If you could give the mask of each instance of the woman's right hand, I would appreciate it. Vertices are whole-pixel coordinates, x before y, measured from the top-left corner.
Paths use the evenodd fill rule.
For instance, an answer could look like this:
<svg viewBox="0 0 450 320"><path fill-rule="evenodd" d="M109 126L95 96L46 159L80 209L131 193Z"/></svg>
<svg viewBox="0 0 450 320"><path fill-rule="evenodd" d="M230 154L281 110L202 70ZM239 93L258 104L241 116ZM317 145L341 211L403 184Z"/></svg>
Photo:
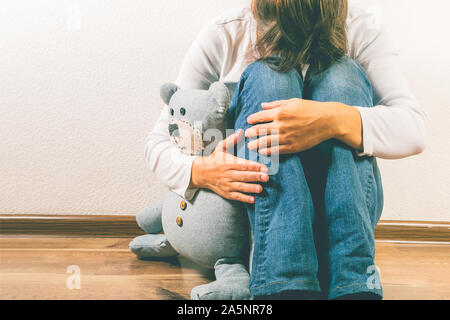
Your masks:
<svg viewBox="0 0 450 320"><path fill-rule="evenodd" d="M228 150L234 147L240 140L243 136L243 131L242 130L232 135L218 145L212 155L205 157L200 157L195 160L192 167L191 188L208 189L227 199L252 204L255 202L255 197L248 194L258 194L263 191L263 187L256 182L265 183L269 181L268 168L263 164L238 158L228 153Z"/></svg>

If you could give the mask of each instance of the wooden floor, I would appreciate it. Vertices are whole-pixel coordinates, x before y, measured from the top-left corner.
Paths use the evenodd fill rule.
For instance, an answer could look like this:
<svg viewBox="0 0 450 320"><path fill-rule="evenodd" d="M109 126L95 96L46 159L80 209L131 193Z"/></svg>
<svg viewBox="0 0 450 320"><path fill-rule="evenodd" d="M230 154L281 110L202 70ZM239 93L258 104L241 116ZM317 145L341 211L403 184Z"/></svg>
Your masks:
<svg viewBox="0 0 450 320"><path fill-rule="evenodd" d="M185 261L176 260L161 262L138 261L127 249L129 239L53 238L21 238L4 236L0 238L0 299L188 299L192 287L208 282L212 275L209 271L200 269ZM426 244L377 243L377 264L381 270L386 299L450 299L450 244ZM66 283L71 274L67 274L67 268L72 265L79 266L81 273L81 290L68 290Z"/></svg>

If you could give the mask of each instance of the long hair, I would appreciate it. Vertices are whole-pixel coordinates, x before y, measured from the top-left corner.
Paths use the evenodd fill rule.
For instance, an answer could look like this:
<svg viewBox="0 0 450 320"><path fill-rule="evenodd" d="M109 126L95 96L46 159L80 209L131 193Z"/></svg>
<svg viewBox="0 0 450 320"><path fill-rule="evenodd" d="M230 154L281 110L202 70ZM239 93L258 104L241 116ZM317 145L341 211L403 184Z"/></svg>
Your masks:
<svg viewBox="0 0 450 320"><path fill-rule="evenodd" d="M324 71L348 52L347 27L348 1L344 0L253 0L252 5L253 14L257 22L258 41L255 45L261 60L265 60L275 55L279 58L275 68L280 72L287 72L293 69L300 70L303 64L314 66L317 73Z"/></svg>

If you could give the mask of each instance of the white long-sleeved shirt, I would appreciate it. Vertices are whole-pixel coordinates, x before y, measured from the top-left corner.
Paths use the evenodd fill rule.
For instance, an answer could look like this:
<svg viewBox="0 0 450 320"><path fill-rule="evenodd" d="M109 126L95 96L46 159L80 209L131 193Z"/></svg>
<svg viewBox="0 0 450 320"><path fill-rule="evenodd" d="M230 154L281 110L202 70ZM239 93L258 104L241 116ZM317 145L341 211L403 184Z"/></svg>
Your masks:
<svg viewBox="0 0 450 320"><path fill-rule="evenodd" d="M397 64L397 54L385 30L373 27L373 17L358 8L351 8L348 17L348 31L349 49L348 56L356 60L365 69L374 89L374 108L357 107L361 114L363 126L364 155L368 155L386 159L400 159L420 153L424 150L426 143L426 115L411 91ZM243 8L217 18L207 25L193 43L183 62L176 84L184 89L208 89L213 82L237 83L246 67L256 60L257 54L255 49L256 37L256 24L250 8ZM183 154L170 140L168 129L168 107L164 106L160 117L148 138L146 149L146 155L149 166L159 179L165 183L172 191L189 200L195 195L196 190L189 189L192 165L195 157Z"/></svg>

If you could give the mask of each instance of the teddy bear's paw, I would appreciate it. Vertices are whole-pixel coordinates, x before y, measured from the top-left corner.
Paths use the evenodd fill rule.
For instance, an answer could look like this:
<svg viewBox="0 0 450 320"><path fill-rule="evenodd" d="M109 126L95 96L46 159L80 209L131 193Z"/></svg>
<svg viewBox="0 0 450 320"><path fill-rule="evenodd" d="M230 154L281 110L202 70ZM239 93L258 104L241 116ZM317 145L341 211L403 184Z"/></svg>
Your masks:
<svg viewBox="0 0 450 320"><path fill-rule="evenodd" d="M194 300L250 300L250 293L247 279L229 279L225 280L218 280L214 282L196 287L191 291L191 299Z"/></svg>
<svg viewBox="0 0 450 320"><path fill-rule="evenodd" d="M129 245L130 250L135 254L141 259L163 258L167 258L177 256L177 253L172 247L166 238L164 234L157 235L146 235L135 238Z"/></svg>

